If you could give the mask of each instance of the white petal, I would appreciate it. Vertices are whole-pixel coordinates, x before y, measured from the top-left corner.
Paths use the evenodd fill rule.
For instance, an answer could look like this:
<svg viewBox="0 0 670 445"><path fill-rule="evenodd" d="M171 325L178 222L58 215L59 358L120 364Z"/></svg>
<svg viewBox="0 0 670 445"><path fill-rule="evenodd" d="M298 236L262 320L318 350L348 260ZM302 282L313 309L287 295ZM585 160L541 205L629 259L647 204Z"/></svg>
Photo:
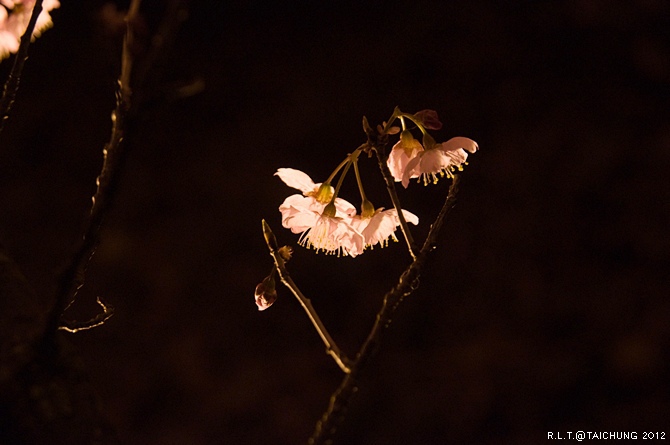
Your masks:
<svg viewBox="0 0 670 445"><path fill-rule="evenodd" d="M297 189L305 193L314 191L318 187L307 174L299 170L288 168L279 168L275 174L280 177L281 180L290 187Z"/></svg>
<svg viewBox="0 0 670 445"><path fill-rule="evenodd" d="M404 209L402 209L403 216L405 217L406 222L411 223L415 225L418 225L419 221L419 217L414 214Z"/></svg>
<svg viewBox="0 0 670 445"><path fill-rule="evenodd" d="M452 151L456 150L460 148L464 149L471 153L475 153L479 148L477 143L471 139L464 137L455 137L440 144L442 150L447 151Z"/></svg>
<svg viewBox="0 0 670 445"><path fill-rule="evenodd" d="M414 171L418 165L421 159L422 155L427 152L423 151L417 156L411 159L407 165L403 173L402 180L402 185L406 188L408 187L410 178L418 177L418 173Z"/></svg>

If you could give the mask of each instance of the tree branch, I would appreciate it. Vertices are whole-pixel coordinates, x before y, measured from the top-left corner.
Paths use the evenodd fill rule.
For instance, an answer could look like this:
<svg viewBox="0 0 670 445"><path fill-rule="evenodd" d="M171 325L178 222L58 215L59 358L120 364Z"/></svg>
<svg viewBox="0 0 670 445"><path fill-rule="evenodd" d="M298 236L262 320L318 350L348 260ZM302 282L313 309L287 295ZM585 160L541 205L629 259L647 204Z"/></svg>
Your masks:
<svg viewBox="0 0 670 445"><path fill-rule="evenodd" d="M64 270L59 279L56 301L49 314L44 334L44 341L48 344L61 325L61 318L64 311L73 301L78 291L83 285L87 267L96 249L99 239L99 231L104 218L111 207L112 201L117 192L124 152L124 136L126 132L128 115L131 107L131 95L130 82L132 66L132 59L129 46L133 37L132 24L138 11L140 0L133 0L125 20L128 28L124 40L121 73L119 79L119 88L116 95L116 106L112 114L112 128L110 138L103 150L103 164L101 172L96 181L97 189L92 199L92 205L87 225L84 231L83 238L68 267Z"/></svg>
<svg viewBox="0 0 670 445"><path fill-rule="evenodd" d="M310 301L300 290L290 276L285 265L285 261L281 256L278 250L276 240L268 224L263 220L263 230L266 241L280 278L283 284L292 292L306 312L326 347L326 351L335 361L345 374L351 373L351 362L339 348L328 332Z"/></svg>
<svg viewBox="0 0 670 445"><path fill-rule="evenodd" d="M416 258L402 274L397 284L385 295L381 309L378 313L373 327L366 340L360 349L350 373L346 375L338 388L331 396L328 408L316 425L314 432L308 442L311 445L326 444L331 443L339 427L344 421L349 405L358 389L360 375L376 352L381 342L383 331L390 325L394 313L405 297L409 295L418 288L420 273L428 255L433 249L444 220L450 209L453 208L458 190L460 179L459 175L454 175L453 181L450 187L448 195L435 221L431 227L424 243Z"/></svg>

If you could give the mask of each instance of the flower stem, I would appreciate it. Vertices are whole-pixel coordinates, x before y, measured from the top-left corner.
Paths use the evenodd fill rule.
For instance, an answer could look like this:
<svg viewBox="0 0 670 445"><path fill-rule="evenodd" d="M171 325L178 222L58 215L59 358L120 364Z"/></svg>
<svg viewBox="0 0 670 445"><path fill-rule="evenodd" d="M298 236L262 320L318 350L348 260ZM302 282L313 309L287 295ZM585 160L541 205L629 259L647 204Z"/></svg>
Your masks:
<svg viewBox="0 0 670 445"><path fill-rule="evenodd" d="M328 332L315 310L310 301L300 290L290 276L285 264L284 260L276 249L268 240L268 236L266 236L266 241L280 278L283 284L292 292L306 312L310 320L314 326L326 347L326 352L330 355L345 374L350 374L352 363L339 348ZM264 219L263 224L264 233L272 234L270 227Z"/></svg>
<svg viewBox="0 0 670 445"><path fill-rule="evenodd" d="M329 184L331 183L338 172L349 162L350 158L348 155L334 170L325 182Z"/></svg>
<svg viewBox="0 0 670 445"><path fill-rule="evenodd" d="M364 202L367 201L359 171L357 160L358 160L357 157L354 161L354 171L362 201Z"/></svg>
<svg viewBox="0 0 670 445"><path fill-rule="evenodd" d="M330 202L332 204L335 202L344 179L350 168L352 163L356 161L361 150L360 147L357 149L345 159L346 164L343 163L339 165L344 165L344 169L341 174Z"/></svg>
<svg viewBox="0 0 670 445"><path fill-rule="evenodd" d="M406 118L410 120L415 124L416 124L419 129L424 135L428 133L427 132L423 125L423 123L417 120L413 115L406 113L400 113L399 117L403 123L403 130L405 129L404 126L404 122L403 118Z"/></svg>

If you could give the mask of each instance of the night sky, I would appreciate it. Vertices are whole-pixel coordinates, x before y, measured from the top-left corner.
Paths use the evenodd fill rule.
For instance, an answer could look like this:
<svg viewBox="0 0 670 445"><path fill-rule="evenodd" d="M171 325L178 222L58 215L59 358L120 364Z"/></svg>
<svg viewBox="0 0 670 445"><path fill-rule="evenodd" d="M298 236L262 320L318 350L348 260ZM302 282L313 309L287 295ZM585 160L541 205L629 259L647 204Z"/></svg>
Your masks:
<svg viewBox="0 0 670 445"><path fill-rule="evenodd" d="M289 270L343 350L353 356L369 332L384 295L411 260L402 241L352 259L325 256L296 245L299 237L282 228L278 206L293 191L272 174L280 167L298 168L320 183L346 155L366 140L360 124L364 114L374 126L389 118L396 105L406 112L436 109L445 127L433 133L438 142L457 136L471 137L481 146L463 171L460 194L416 290L400 307L377 356L371 361L336 444L542 444L551 431L663 431L670 440L670 186L670 3L664 0L507 2L459 0L253 2L194 1L168 53L157 61L131 136L119 191L101 232L101 241L69 319L87 319L97 312L95 297L102 296L117 312L103 327L74 335L64 334L80 355L103 411L124 444L304 444L343 377L294 297L281 285L275 305L259 313L252 292L273 265L260 229L265 218L281 242L295 247ZM102 1L62 2L51 28L32 45L16 103L0 139L0 242L22 270L44 306L54 299L57 275L72 254L86 220L109 133L122 38L104 23ZM402 205L420 217L414 236L422 242L446 195L450 182L444 178L436 185L399 188ZM361 171L368 196L376 206L392 207L374 159L363 158ZM155 30L163 9L145 0L146 36ZM348 177L341 194L357 205L355 181ZM3 82L12 64L6 59L0 66Z"/></svg>

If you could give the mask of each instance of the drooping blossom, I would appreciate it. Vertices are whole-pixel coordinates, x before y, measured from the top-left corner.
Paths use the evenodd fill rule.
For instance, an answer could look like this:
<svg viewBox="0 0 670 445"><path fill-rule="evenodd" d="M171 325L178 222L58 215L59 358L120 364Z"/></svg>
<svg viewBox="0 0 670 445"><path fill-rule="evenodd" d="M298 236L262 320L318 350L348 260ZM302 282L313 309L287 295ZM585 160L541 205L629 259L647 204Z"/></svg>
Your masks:
<svg viewBox="0 0 670 445"><path fill-rule="evenodd" d="M307 174L297 169L285 168L279 168L275 174L288 186L301 191L305 197L312 197L310 208L316 211L322 211L326 204L328 204L332 198L334 191L332 186L314 182ZM343 214L352 215L356 213L356 208L352 204L345 200L338 197L334 202L338 212ZM301 195L292 195L296 197Z"/></svg>
<svg viewBox="0 0 670 445"><path fill-rule="evenodd" d="M399 141L394 146L387 160L387 164L392 175L397 181L401 180L408 164L410 160L416 157L424 148L420 142L414 138L412 134L407 129L401 133Z"/></svg>
<svg viewBox="0 0 670 445"><path fill-rule="evenodd" d="M314 249L316 252L323 251L327 254L349 256L354 257L363 253L365 246L364 236L351 225L351 218L347 217L345 218L321 214L316 219L312 227L308 228L300 237L299 243L305 247Z"/></svg>
<svg viewBox="0 0 670 445"><path fill-rule="evenodd" d="M364 217L358 214L352 218L352 226L356 228L363 235L366 247L373 247L379 243L381 247L385 247L388 243L389 237L396 242L395 232L400 224L400 220L395 209L384 210L379 207L371 217ZM417 225L419 221L418 217L412 213L403 209L402 211L406 222Z"/></svg>
<svg viewBox="0 0 670 445"><path fill-rule="evenodd" d="M408 162L402 176L402 183L405 188L407 187L410 179L421 176L425 185L430 182L436 183L438 179L438 175L443 176L452 177L455 170L461 170L463 165L466 161L468 156L467 152L474 153L478 150L478 144L474 141L468 138L462 137L455 137L445 142L436 144L431 148L422 151L416 156Z"/></svg>
<svg viewBox="0 0 670 445"><path fill-rule="evenodd" d="M33 11L36 0L0 0L0 60L6 58L10 53L14 53L18 51L21 36L24 34ZM32 36L32 40L39 36L53 25L50 13L53 9L57 8L61 5L58 0L44 0L42 4L42 10L37 20Z"/></svg>
<svg viewBox="0 0 670 445"><path fill-rule="evenodd" d="M422 177L425 185L431 182L435 183L438 179L438 175L452 177L455 170L461 170L468 157L468 152L473 153L478 150L478 144L469 138L461 137L455 137L443 143L436 143L429 137L425 138L432 143L430 147L426 148L415 140L410 146L401 139L393 148L387 162L391 174L397 182L401 182L406 189L410 179Z"/></svg>
<svg viewBox="0 0 670 445"><path fill-rule="evenodd" d="M363 252L365 245L363 235L351 226L351 217L356 214L356 208L349 202L340 198L336 198L333 204L329 204L332 197L332 187L314 183L309 176L299 170L289 169L279 169L276 174L288 185L302 191L305 195L295 194L287 197L279 208L282 215L282 225L297 234L301 234L299 243L318 252L323 251L327 253L354 257Z"/></svg>

